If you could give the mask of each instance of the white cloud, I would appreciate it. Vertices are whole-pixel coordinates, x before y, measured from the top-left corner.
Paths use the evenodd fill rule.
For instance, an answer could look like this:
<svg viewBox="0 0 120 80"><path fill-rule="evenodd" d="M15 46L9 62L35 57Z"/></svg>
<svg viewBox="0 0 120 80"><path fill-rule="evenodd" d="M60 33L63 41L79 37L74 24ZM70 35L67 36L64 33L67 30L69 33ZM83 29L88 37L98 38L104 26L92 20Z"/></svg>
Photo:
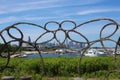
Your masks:
<svg viewBox="0 0 120 80"><path fill-rule="evenodd" d="M0 2L0 14L10 13L17 12L25 11L32 10L41 9L48 8L57 7L57 5L52 5L58 0L53 0L51 1L36 1L32 2L34 1L29 2L31 1L25 2L24 1L18 2L14 2L10 3L10 2L5 3L5 1L2 5ZM2 7L1 8L1 6L2 6Z"/></svg>
<svg viewBox="0 0 120 80"><path fill-rule="evenodd" d="M79 0L81 1L66 0L42 0L38 1L40 0L34 1L30 1L32 0L26 1L22 1L22 0L18 2L17 2L13 0L14 1L9 2L11 1L4 2L2 3L1 1L0 6L3 6L1 7L0 8L0 12L1 10L0 14L11 13L15 12L19 12L31 10L43 9L48 8L61 7L72 6L79 5L83 5L94 4L99 2L102 0L95 0L91 1L89 0L83 1Z"/></svg>
<svg viewBox="0 0 120 80"><path fill-rule="evenodd" d="M0 18L0 24L2 24L14 21L18 20L18 18L14 16L8 16L10 17Z"/></svg>
<svg viewBox="0 0 120 80"><path fill-rule="evenodd" d="M86 5L99 3L105 0L79 0L79 4L82 5Z"/></svg>
<svg viewBox="0 0 120 80"><path fill-rule="evenodd" d="M60 0L42 0L38 1L32 1L25 3L24 3L17 4L23 6L30 5L34 5L45 4L58 2Z"/></svg>
<svg viewBox="0 0 120 80"><path fill-rule="evenodd" d="M9 17L1 18L0 19L0 24L3 24L16 21L27 21L25 20L30 21L43 20L51 19L55 19L57 17L49 17L51 16L46 17L42 16L43 17L35 16L18 16L20 17L12 16L7 16Z"/></svg>
<svg viewBox="0 0 120 80"><path fill-rule="evenodd" d="M117 8L113 9L91 9L83 11L78 12L78 15L84 15L96 13L111 12L116 11L120 11L120 9L115 9Z"/></svg>
<svg viewBox="0 0 120 80"><path fill-rule="evenodd" d="M24 20L30 20L28 21L35 20L39 20L52 19L57 17L39 17L35 16L37 17L23 17Z"/></svg>

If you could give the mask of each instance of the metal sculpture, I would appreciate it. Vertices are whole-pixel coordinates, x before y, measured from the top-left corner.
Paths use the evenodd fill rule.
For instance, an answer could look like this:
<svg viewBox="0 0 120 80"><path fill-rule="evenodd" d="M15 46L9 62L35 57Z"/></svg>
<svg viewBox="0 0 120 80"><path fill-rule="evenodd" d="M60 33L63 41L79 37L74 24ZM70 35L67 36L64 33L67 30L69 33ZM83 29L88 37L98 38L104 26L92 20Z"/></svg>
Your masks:
<svg viewBox="0 0 120 80"><path fill-rule="evenodd" d="M47 22L44 26L41 26L33 23L23 22L19 22L9 26L4 29L0 31L0 36L2 40L4 45L0 48L0 57L5 58L7 58L7 61L5 65L4 66L0 66L0 71L2 71L7 68L11 68L8 65L10 60L10 56L13 54L15 54L18 49L19 51L19 49L22 45L22 43L26 43L33 47L36 51L38 51L39 54L41 59L42 65L42 76L45 72L44 71L44 61L41 55L41 53L38 47L37 46L38 43L42 44L43 43L49 42L53 40L56 40L57 43L59 43L59 46L65 47L64 44L67 39L68 39L74 42L79 43L84 43L86 45L82 50L81 54L80 59L78 62L78 74L80 74L80 64L82 60L82 58L86 51L88 49L93 45L98 42L102 44L101 45L104 49L104 50L108 52L108 51L104 43L104 41L111 41L115 43L116 45L115 50L114 54L115 52L115 62L116 60L116 52L119 45L120 47L120 37L118 34L118 41L110 38L113 36L114 36L115 33L119 30L120 26L117 22L112 19L104 18L100 19L96 19L85 22L78 25L73 21L67 20L61 22L61 23L54 21ZM104 25L100 31L99 35L99 39L91 41L82 33L76 30L79 28L81 28L81 26L91 23L97 22L99 21L108 21L108 23ZM19 25L23 24L21 25L26 24L31 26L40 28L44 30L44 32L38 36L36 40L33 42L29 42L23 39L24 37L24 33L19 29ZM6 56L5 56L2 54L5 48L7 48L8 44L12 43L10 42L19 42L19 46L15 51L11 53L12 52L8 51ZM101 35L105 34L103 33L105 29L109 26L112 26L110 25L114 26L114 31L109 35L104 37ZM51 38L48 40L41 42L39 42L39 38L40 39L45 35L50 33L51 34L52 34ZM74 33L83 38L84 40L85 41L80 41L79 39L79 41L72 38L71 37L70 33ZM68 30L63 28L62 25L67 22L70 23L74 25L74 27L72 27L72 28ZM47 25L51 23L55 23L54 24L58 25L58 28L54 30L49 30L47 26ZM62 32L64 35L65 36L62 42L60 42L57 36L57 34L58 32ZM12 29L13 29L19 32L20 36L19 37L17 36L12 35L10 31ZM8 41L4 38L7 36L3 36L3 34L5 31L6 33L6 34L12 39Z"/></svg>

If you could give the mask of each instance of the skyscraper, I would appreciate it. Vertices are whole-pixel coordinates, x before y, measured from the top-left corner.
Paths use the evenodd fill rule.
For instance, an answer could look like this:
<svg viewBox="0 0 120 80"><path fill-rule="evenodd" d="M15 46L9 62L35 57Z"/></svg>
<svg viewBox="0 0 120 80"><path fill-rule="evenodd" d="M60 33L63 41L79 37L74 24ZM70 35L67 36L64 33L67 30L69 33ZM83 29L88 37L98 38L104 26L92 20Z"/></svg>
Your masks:
<svg viewBox="0 0 120 80"><path fill-rule="evenodd" d="M28 38L28 42L31 43L31 39L29 35Z"/></svg>

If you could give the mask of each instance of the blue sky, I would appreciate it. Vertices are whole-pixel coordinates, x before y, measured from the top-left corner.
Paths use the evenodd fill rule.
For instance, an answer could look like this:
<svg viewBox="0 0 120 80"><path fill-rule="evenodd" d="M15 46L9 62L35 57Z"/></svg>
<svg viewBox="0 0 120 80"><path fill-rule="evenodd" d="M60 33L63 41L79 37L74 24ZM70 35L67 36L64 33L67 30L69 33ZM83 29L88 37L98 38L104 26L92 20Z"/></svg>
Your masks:
<svg viewBox="0 0 120 80"><path fill-rule="evenodd" d="M120 18L119 14L120 12L120 4L119 6L120 0L0 0L0 23L1 25L6 24L12 23L20 21L28 21L38 23L36 22L45 21L55 20L60 21L65 20L67 19L77 21L94 19L95 18L100 18L104 17L108 18L112 18L116 20L119 20Z"/></svg>
<svg viewBox="0 0 120 80"><path fill-rule="evenodd" d="M86 21L93 19L100 18L111 18L120 23L120 0L0 0L0 30L4 29L5 27L17 22L30 22L35 23L40 25L44 25L46 22L51 21L56 21L60 22L66 20L70 20L74 21L78 24L79 24ZM93 40L94 40L98 34L98 31L96 31L97 27L91 27L94 26L99 25L97 24L89 24L90 27L82 30L83 34L87 34L89 39L90 37L92 41ZM120 30L119 30L115 37L115 39L118 38L119 34L120 34ZM33 31L33 28L32 28L28 30L31 31ZM31 37L35 37L33 36L38 34L35 34ZM91 36L89 35L94 34ZM101 23L99 24L100 26L101 24ZM36 32L37 31L33 32L36 33ZM110 31L107 32L110 33Z"/></svg>

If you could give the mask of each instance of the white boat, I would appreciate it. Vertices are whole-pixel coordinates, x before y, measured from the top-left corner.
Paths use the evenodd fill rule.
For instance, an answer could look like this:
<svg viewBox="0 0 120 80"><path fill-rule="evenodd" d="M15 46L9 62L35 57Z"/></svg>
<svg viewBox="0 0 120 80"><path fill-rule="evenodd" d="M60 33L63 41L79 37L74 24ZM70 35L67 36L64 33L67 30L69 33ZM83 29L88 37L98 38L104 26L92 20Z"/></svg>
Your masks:
<svg viewBox="0 0 120 80"><path fill-rule="evenodd" d="M116 51L116 55L120 55L120 51ZM113 55L115 55L115 52L113 50Z"/></svg>
<svg viewBox="0 0 120 80"><path fill-rule="evenodd" d="M61 54L62 52L62 54L66 52L65 49L58 49L54 52Z"/></svg>
<svg viewBox="0 0 120 80"><path fill-rule="evenodd" d="M89 49L85 54L85 56L93 57L102 56L107 56L107 53L103 52L105 51L102 51L95 49Z"/></svg>
<svg viewBox="0 0 120 80"><path fill-rule="evenodd" d="M19 57L26 57L28 55L26 54L21 52Z"/></svg>

